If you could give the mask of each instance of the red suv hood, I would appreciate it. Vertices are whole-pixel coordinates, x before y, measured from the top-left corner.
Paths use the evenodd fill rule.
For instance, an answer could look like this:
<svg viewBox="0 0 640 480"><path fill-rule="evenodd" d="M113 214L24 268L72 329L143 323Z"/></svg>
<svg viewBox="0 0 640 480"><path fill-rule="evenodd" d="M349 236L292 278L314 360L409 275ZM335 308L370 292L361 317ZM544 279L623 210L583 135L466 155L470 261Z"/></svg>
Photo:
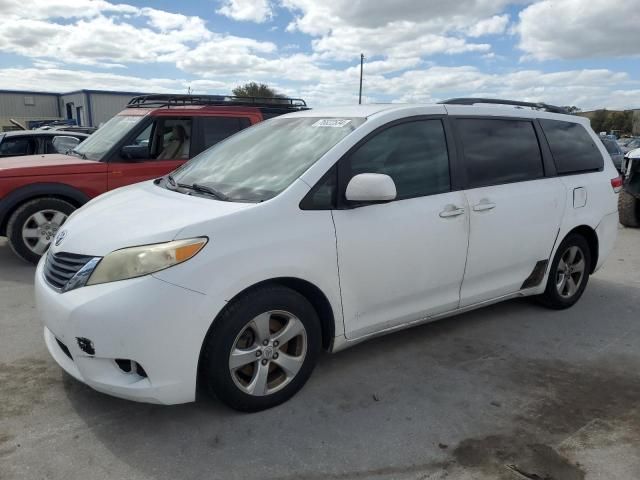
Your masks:
<svg viewBox="0 0 640 480"><path fill-rule="evenodd" d="M0 158L0 177L10 177L40 175L47 175L55 173L82 173L90 171L95 171L96 165L102 163L91 160L84 160L80 158L68 155L56 154L48 154L46 155L39 155L23 156Z"/></svg>

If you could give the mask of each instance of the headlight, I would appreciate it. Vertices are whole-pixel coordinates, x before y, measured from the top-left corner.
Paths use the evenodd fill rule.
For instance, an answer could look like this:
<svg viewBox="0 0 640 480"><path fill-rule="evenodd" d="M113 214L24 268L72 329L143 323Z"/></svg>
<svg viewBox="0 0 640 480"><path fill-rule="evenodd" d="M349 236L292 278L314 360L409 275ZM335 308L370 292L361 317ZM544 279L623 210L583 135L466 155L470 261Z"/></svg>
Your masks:
<svg viewBox="0 0 640 480"><path fill-rule="evenodd" d="M134 247L117 250L105 256L98 264L87 281L86 285L92 285L133 278L150 274L181 263L195 256L207 243L207 238L194 238L144 246Z"/></svg>

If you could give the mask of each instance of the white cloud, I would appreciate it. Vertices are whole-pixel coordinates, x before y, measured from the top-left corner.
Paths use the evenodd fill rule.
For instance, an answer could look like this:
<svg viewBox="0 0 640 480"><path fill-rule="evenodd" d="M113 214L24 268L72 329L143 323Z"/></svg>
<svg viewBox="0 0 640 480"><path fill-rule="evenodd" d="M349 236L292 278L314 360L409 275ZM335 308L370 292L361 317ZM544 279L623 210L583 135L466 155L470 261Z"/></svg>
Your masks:
<svg viewBox="0 0 640 480"><path fill-rule="evenodd" d="M640 43L640 6L636 0L621 0L614 2L607 0L544 0L531 5L520 13L520 21L516 29L520 36L520 47L528 56L539 60L601 57L636 56L640 54L638 47Z"/></svg>
<svg viewBox="0 0 640 480"><path fill-rule="evenodd" d="M272 8L268 0L224 0L221 8L216 12L239 21L250 21L260 23L262 23L272 18L273 14Z"/></svg>
<svg viewBox="0 0 640 480"><path fill-rule="evenodd" d="M74 0L71 2L67 0L30 0L27 5L24 0L0 0L0 11L5 19L12 16L23 18L45 19L46 18L87 18L96 16L103 12L127 14L137 13L138 9L134 6L122 4L113 4L103 0Z"/></svg>
<svg viewBox="0 0 640 480"><path fill-rule="evenodd" d="M61 92L87 88L126 91L157 92L158 93L185 92L188 83L183 80L147 78L109 73L100 73L84 70L72 70L60 68L42 68L8 68L0 69L0 89L24 89L31 90Z"/></svg>
<svg viewBox="0 0 640 480"><path fill-rule="evenodd" d="M468 28L466 33L471 37L479 37L484 35L497 34L501 34L506 31L510 18L508 14L502 15L495 15L492 17L479 21Z"/></svg>

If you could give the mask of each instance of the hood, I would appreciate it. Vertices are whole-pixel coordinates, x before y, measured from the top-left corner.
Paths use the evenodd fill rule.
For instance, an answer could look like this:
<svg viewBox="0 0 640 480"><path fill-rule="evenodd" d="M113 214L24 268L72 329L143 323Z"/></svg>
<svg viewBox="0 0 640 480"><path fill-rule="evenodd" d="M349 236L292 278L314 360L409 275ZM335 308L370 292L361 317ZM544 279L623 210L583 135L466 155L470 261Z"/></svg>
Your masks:
<svg viewBox="0 0 640 480"><path fill-rule="evenodd" d="M212 199L187 195L156 186L152 180L114 190L94 199L72 214L60 230L66 232L64 238L57 247L53 242L51 249L55 253L61 251L86 255L103 256L115 250L127 247L163 242L175 239L180 230L187 226L221 217L250 207L254 204L219 201Z"/></svg>
<svg viewBox="0 0 640 480"><path fill-rule="evenodd" d="M631 150L626 154L627 158L636 159L640 158L640 148L632 150Z"/></svg>
<svg viewBox="0 0 640 480"><path fill-rule="evenodd" d="M9 177L39 175L45 175L55 173L82 173L93 171L103 165L105 172L108 166L104 163L91 160L84 160L78 157L68 155L56 154L46 154L44 155L35 155L11 157L0 158L0 177L4 178Z"/></svg>

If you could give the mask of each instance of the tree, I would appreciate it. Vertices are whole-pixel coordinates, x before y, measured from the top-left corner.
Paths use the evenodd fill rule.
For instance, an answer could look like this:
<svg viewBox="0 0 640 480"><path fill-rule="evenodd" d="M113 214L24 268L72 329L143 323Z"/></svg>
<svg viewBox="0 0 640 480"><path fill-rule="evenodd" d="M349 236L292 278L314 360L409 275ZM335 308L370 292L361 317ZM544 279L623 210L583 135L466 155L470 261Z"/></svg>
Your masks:
<svg viewBox="0 0 640 480"><path fill-rule="evenodd" d="M608 119L609 115L607 109L602 109L594 112L594 113L591 119L591 124L594 131L598 133L603 131L607 131L607 127Z"/></svg>
<svg viewBox="0 0 640 480"><path fill-rule="evenodd" d="M233 89L232 92L234 96L243 97L263 97L280 98L284 98L285 96L281 94L274 89L263 83L250 82L243 85L240 85Z"/></svg>
<svg viewBox="0 0 640 480"><path fill-rule="evenodd" d="M580 108L576 106L565 106L561 108L564 108L568 113L573 114L577 113L581 111L581 108Z"/></svg>

